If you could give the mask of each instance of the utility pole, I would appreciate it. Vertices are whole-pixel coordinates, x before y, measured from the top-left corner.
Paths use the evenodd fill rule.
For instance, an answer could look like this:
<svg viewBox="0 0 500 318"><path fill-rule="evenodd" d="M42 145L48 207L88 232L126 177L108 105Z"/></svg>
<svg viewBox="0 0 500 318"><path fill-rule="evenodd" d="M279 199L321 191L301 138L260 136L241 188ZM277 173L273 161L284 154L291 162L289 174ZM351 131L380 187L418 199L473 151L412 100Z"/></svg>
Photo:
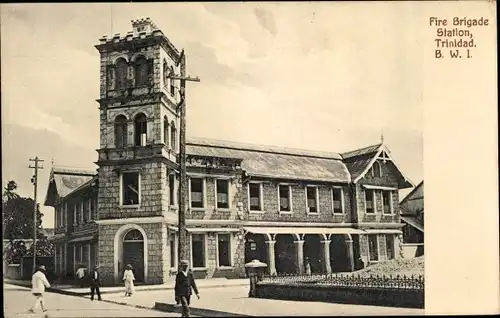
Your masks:
<svg viewBox="0 0 500 318"><path fill-rule="evenodd" d="M186 81L200 82L199 77L194 78L186 75L186 59L184 51L183 49L177 62L178 67L180 63L180 75L170 74L169 79L180 79L180 101L178 105L178 110L180 118L179 145L180 186L179 189L180 195L179 200L178 223L178 232L179 236L178 247L178 263L179 265L181 260L190 260L189 237L186 228L186 203L188 200L188 196L186 166L186 98L185 94L186 88Z"/></svg>
<svg viewBox="0 0 500 318"><path fill-rule="evenodd" d="M33 272L37 271L36 270L36 252L37 230L37 185L38 173L38 169L43 169L43 167L38 164L44 161L37 156L34 159L30 158L29 161L34 162L34 166L29 165L29 168L34 169L35 173L31 180L31 181L34 186L34 200L33 223L34 227L33 232Z"/></svg>

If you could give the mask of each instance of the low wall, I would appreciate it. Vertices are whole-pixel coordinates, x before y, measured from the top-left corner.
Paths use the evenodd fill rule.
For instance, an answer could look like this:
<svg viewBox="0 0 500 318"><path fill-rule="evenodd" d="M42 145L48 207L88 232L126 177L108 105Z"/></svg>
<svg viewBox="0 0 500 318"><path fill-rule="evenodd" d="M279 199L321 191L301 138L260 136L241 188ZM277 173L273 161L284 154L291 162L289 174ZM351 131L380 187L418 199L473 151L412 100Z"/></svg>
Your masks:
<svg viewBox="0 0 500 318"><path fill-rule="evenodd" d="M14 279L20 279L22 278L21 271L21 265L19 264L6 264L4 267L5 273L4 271L4 276L5 278Z"/></svg>
<svg viewBox="0 0 500 318"><path fill-rule="evenodd" d="M256 297L261 298L301 301L318 301L347 304L369 305L410 308L424 308L424 290L415 289L364 287L336 286L293 284L281 284L265 283L259 282L256 287Z"/></svg>
<svg viewBox="0 0 500 318"><path fill-rule="evenodd" d="M424 255L424 243L404 243L406 244L402 244L403 254L404 259L410 259Z"/></svg>

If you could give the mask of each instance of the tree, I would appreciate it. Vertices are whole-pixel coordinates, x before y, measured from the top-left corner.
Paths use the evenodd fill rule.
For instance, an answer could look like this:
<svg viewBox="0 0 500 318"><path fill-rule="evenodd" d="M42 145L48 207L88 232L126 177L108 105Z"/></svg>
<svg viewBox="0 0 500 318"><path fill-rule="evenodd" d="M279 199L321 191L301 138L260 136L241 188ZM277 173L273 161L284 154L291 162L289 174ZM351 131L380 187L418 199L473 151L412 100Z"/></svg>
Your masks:
<svg viewBox="0 0 500 318"><path fill-rule="evenodd" d="M19 198L19 196L16 192L15 194L15 190L17 190L17 184L15 181L11 180L12 181L9 181L7 185L4 189L3 198L2 196L3 202L5 202L12 199Z"/></svg>
<svg viewBox="0 0 500 318"><path fill-rule="evenodd" d="M9 181L6 187L3 196L2 208L3 220L3 225L4 239L14 240L15 239L33 239L33 211L34 203L33 199L20 197L15 191L17 188L15 181ZM37 203L37 238L40 238L44 236L42 229L42 219L43 215L40 211L40 207Z"/></svg>

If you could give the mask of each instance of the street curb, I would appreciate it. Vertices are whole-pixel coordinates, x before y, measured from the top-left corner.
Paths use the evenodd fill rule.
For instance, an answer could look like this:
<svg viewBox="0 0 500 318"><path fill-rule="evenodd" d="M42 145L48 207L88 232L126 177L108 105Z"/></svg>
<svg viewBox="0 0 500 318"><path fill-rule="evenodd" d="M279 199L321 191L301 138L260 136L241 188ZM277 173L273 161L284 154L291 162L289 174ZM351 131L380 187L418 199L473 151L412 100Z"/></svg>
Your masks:
<svg viewBox="0 0 500 318"><path fill-rule="evenodd" d="M50 287L46 291L56 293L68 295L83 296L89 296L91 291L85 292L80 292L70 291L62 289ZM215 288L228 287L235 287L246 286L250 283L242 283L240 284L236 284L228 285L220 284L216 285L202 286L198 287L201 289ZM136 292L149 291L163 291L174 290L174 287L166 287L158 288L152 287L150 288L136 290ZM20 286L27 287L31 287L31 283L27 282L14 281L4 280L4 283ZM101 295L108 294L116 294L123 293L123 290L117 290L115 291L101 291Z"/></svg>
<svg viewBox="0 0 500 318"><path fill-rule="evenodd" d="M209 309L193 307L190 307L190 313L195 316L216 317L254 317L256 316L248 315L238 314L230 312L221 311ZM164 312L177 313L182 313L182 307L175 305L167 303L155 302L153 309Z"/></svg>

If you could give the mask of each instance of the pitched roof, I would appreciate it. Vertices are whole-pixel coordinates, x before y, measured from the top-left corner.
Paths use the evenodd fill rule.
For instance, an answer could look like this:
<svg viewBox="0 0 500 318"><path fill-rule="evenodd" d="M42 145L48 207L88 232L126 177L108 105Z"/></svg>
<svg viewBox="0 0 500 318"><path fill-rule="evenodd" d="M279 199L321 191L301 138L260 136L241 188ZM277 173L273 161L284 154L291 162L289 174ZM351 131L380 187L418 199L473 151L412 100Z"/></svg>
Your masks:
<svg viewBox="0 0 500 318"><path fill-rule="evenodd" d="M355 157L367 155L374 153L376 153L382 144L380 142L379 144L373 145L347 152L342 154L342 158L344 159L348 159L352 157Z"/></svg>
<svg viewBox="0 0 500 318"><path fill-rule="evenodd" d="M94 170L87 170L79 168L75 168L59 166L54 166L51 171L46 197L45 204L50 206L55 202L57 198L62 198L74 191L85 183L94 178L98 173Z"/></svg>
<svg viewBox="0 0 500 318"><path fill-rule="evenodd" d="M192 138L187 140L186 152L191 155L210 156L228 158L243 159L242 167L248 175L254 176L301 180L305 180L329 182L350 182L350 175L339 154L335 153L310 151L297 149L229 142L216 140Z"/></svg>
<svg viewBox="0 0 500 318"><path fill-rule="evenodd" d="M342 154L344 162L348 169L351 175L351 178L354 180L361 175L365 171L372 161L373 158L376 154L382 145L383 144L378 144L370 146L348 152Z"/></svg>
<svg viewBox="0 0 500 318"><path fill-rule="evenodd" d="M401 220L409 225L422 232L424 232L424 227L420 222L417 217L411 216L401 216Z"/></svg>
<svg viewBox="0 0 500 318"><path fill-rule="evenodd" d="M355 183L367 173L380 154L385 153L387 158L391 160L396 169L399 173L402 181L399 185L400 188L408 188L414 186L412 182L405 176L394 160L390 157L390 150L382 143L375 145L366 147L342 154L345 163L351 175L352 180Z"/></svg>
<svg viewBox="0 0 500 318"><path fill-rule="evenodd" d="M407 214L411 214L415 215L416 213L424 210L424 188L423 184L424 182L423 180L400 202L400 206L402 213Z"/></svg>

